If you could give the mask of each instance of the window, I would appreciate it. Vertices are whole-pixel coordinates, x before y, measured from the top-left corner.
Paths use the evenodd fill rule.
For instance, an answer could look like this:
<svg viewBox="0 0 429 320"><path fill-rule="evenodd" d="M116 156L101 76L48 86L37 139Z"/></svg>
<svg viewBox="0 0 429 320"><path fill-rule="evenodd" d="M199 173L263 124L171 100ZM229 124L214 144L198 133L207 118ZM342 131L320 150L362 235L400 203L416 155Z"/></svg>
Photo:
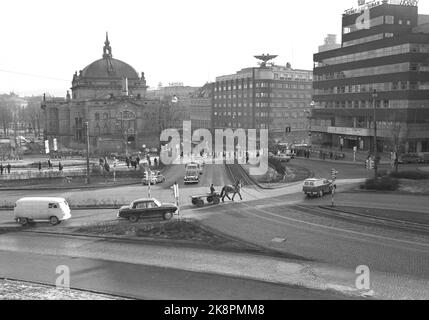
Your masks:
<svg viewBox="0 0 429 320"><path fill-rule="evenodd" d="M48 209L57 208L58 208L58 205L54 203L49 203L48 207L50 208Z"/></svg>
<svg viewBox="0 0 429 320"><path fill-rule="evenodd" d="M385 16L385 24L394 24L394 16Z"/></svg>

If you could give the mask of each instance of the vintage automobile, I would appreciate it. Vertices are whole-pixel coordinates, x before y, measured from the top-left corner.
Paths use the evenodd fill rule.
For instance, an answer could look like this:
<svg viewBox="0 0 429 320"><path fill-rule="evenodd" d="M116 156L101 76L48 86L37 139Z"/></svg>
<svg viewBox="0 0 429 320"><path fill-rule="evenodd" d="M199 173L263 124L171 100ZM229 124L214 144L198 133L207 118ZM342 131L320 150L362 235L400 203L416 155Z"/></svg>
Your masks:
<svg viewBox="0 0 429 320"><path fill-rule="evenodd" d="M303 187L303 191L308 197L312 197L314 196L318 197L322 197L326 194L327 194L331 193L333 188L337 188L336 187L332 180L324 179L318 179L314 178L312 179L308 179L304 181Z"/></svg>
<svg viewBox="0 0 429 320"><path fill-rule="evenodd" d="M276 156L275 155L275 159L276 159L281 162L289 162L292 158L292 156L288 154L280 154Z"/></svg>
<svg viewBox="0 0 429 320"><path fill-rule="evenodd" d="M151 182L152 186L153 185L165 182L166 180L165 176L164 176L159 172L161 171L152 171L150 183ZM144 185L148 185L149 181L148 179L144 178L142 180L142 184Z"/></svg>
<svg viewBox="0 0 429 320"><path fill-rule="evenodd" d="M130 205L121 207L119 210L117 217L127 219L132 222L136 222L142 218L161 218L165 220L171 220L175 212L177 212L178 208L175 204L165 203L163 204L156 199L152 198L143 198L145 199L134 200Z"/></svg>
<svg viewBox="0 0 429 320"><path fill-rule="evenodd" d="M419 154L413 153L407 153L409 154L404 154L399 156L398 162L401 164L415 164L424 162L424 159Z"/></svg>

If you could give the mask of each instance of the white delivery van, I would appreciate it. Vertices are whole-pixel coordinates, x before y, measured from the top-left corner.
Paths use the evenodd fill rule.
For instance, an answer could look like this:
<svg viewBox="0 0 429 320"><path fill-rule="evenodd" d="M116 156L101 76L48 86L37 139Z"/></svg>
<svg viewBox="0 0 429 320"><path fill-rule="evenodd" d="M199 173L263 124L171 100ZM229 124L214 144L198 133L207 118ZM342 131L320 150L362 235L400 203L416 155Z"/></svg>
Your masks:
<svg viewBox="0 0 429 320"><path fill-rule="evenodd" d="M15 219L19 224L25 225L31 222L42 221L49 221L52 225L56 225L63 221L71 218L71 211L67 202L64 198L44 197L29 197L19 199L15 204L14 213Z"/></svg>

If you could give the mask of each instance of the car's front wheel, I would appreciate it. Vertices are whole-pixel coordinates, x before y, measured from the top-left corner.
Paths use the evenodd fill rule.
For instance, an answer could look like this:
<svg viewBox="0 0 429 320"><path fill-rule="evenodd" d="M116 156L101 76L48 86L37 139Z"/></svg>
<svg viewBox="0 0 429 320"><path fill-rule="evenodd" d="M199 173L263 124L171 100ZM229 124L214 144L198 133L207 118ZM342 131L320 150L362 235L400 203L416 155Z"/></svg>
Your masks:
<svg viewBox="0 0 429 320"><path fill-rule="evenodd" d="M173 215L171 212L167 212L163 214L163 219L167 221L172 219Z"/></svg>
<svg viewBox="0 0 429 320"><path fill-rule="evenodd" d="M49 220L51 225L55 226L55 225L59 224L59 219L55 216L51 216Z"/></svg>
<svg viewBox="0 0 429 320"><path fill-rule="evenodd" d="M128 218L130 222L134 223L138 222L139 218L137 215L130 215Z"/></svg>
<svg viewBox="0 0 429 320"><path fill-rule="evenodd" d="M29 222L30 221L26 218L19 218L18 221L22 226L24 226L28 224Z"/></svg>

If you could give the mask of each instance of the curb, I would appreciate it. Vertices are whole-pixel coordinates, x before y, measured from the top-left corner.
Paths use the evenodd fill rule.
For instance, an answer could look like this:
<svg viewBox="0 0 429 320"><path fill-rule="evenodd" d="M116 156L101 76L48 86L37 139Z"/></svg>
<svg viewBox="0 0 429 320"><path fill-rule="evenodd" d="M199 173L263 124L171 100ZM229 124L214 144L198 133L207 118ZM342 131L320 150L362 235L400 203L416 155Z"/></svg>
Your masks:
<svg viewBox="0 0 429 320"><path fill-rule="evenodd" d="M117 187L136 185L140 185L140 181L137 182L127 183L120 184L122 183L120 183L109 185L102 185L98 186L94 185L85 185L69 186L47 187L37 187L39 186L35 185L32 187L27 186L22 188L12 187L13 188L8 188L4 187L0 188L0 192L3 191L34 191L35 189L45 191L65 190L82 189L103 189Z"/></svg>

